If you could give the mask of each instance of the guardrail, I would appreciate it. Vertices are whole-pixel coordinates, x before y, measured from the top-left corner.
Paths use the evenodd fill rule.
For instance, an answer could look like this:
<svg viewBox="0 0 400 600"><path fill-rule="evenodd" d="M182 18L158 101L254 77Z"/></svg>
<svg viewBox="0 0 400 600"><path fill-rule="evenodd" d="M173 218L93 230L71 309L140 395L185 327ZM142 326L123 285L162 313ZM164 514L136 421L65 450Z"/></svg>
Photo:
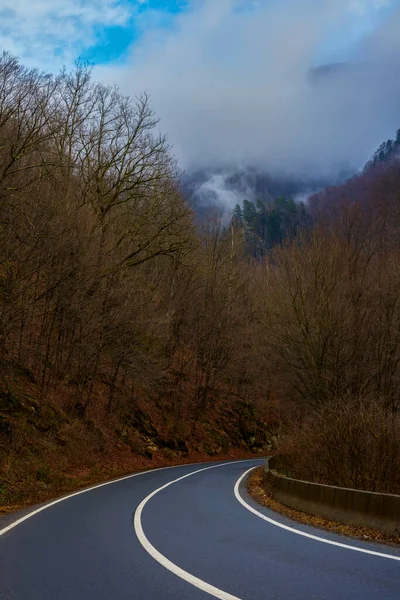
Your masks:
<svg viewBox="0 0 400 600"><path fill-rule="evenodd" d="M280 456L274 456L266 459L265 472L270 473L273 479L276 500L292 508L305 512L323 517L343 523L373 528L385 533L400 536L400 496L388 494L384 494L320 484L289 478L276 471L280 466Z"/></svg>

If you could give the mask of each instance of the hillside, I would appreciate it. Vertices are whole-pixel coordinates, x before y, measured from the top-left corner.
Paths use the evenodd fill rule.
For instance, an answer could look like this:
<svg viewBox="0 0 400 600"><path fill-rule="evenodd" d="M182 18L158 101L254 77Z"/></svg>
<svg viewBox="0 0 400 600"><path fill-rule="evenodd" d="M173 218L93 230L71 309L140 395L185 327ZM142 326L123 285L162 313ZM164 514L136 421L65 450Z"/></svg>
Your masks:
<svg viewBox="0 0 400 600"><path fill-rule="evenodd" d="M119 409L111 414L106 409L109 389L99 381L95 388L91 409L83 420L74 403L76 394L69 384L57 383L45 391L34 381L32 376L3 362L0 417L0 457L1 463L0 512L12 510L28 503L39 502L77 488L139 470L167 465L227 458L244 458L264 453L274 447L279 424L263 420L256 412L252 403L222 396L188 432L183 428L177 433L171 399L150 398L139 390L135 399L130 388L121 386L114 396Z"/></svg>
<svg viewBox="0 0 400 600"><path fill-rule="evenodd" d="M377 150L371 159L360 173L347 180L342 185L329 186L309 198L308 205L312 218L318 220L335 220L345 210L358 209L365 215L370 215L371 223L376 217L375 226L379 226L380 219L386 220L380 225L394 232L397 228L398 212L398 203L400 184L400 130L398 130L396 138L383 143Z"/></svg>
<svg viewBox="0 0 400 600"><path fill-rule="evenodd" d="M0 138L0 308L0 506L36 501L86 482L145 467L217 456L244 456L271 448L271 432L278 427L278 410L269 402L271 384L261 376L263 367L255 353L254 336L257 324L253 285L239 237L232 249L232 238L217 218L196 228L195 219L178 186L178 170L165 138L156 132L157 122L145 95L132 102L113 89L92 82L89 68L82 66L54 77L25 68L13 57L6 54L0 59Z"/></svg>
<svg viewBox="0 0 400 600"><path fill-rule="evenodd" d="M54 77L23 67L15 58L4 54L0 61L0 137L0 368L0 504L4 509L43 499L85 484L142 468L180 462L264 453L280 445L302 469L333 483L340 477L336 470L337 447L346 449L345 437L358 449L349 462L349 480L376 481L384 490L397 488L398 442L393 430L393 413L398 411L400 311L398 300L399 254L399 171L396 155L368 166L361 175L315 194L307 205L287 197L244 199L235 209L230 222L211 210L200 220L188 203L179 181L179 170L165 138L157 132L157 120L145 95L132 101L111 88L92 82L90 69L83 65ZM360 431L348 431L341 423L376 423L376 432L367 437ZM383 438L389 461L380 466L381 447L375 440ZM327 417L325 430L318 419L333 412L337 420ZM325 453L326 471L321 471L317 458ZM375 465L373 474L363 472L365 465ZM323 445L330 435L337 443Z"/></svg>

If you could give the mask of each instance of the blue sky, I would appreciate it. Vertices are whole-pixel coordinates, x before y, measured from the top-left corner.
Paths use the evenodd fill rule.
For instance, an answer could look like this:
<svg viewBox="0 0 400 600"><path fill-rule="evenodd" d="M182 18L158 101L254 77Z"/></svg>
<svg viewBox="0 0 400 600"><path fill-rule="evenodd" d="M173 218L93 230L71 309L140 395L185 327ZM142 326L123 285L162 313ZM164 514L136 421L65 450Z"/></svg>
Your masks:
<svg viewBox="0 0 400 600"><path fill-rule="evenodd" d="M68 65L80 56L98 65L124 61L143 35L153 31L161 32L173 28L180 14L197 9L210 0L2 0L0 10L0 47L21 56L25 61L51 69L63 63ZM343 12L341 22L326 28L325 38L319 50L321 61L328 61L345 58L354 43L364 34L373 30L387 14L399 4L399 0L331 0L348 6ZM228 0L229 4L235 5L234 10L243 12L272 10L281 0ZM298 6L304 4L304 11L312 11L313 2L309 0L295 0ZM213 0L214 4L226 4L227 0ZM291 1L283 0L287 5L290 11Z"/></svg>
<svg viewBox="0 0 400 600"><path fill-rule="evenodd" d="M173 26L176 15L188 9L188 3L184 0L149 0L142 2L132 0L126 4L131 7L131 16L124 25L107 27L100 25L96 28L95 32L97 43L91 47L83 50L82 57L96 64L101 64L124 60L131 46L149 29L153 27L168 29Z"/></svg>
<svg viewBox="0 0 400 600"><path fill-rule="evenodd" d="M101 64L124 60L131 47L149 30L153 28L169 29L173 27L177 16L191 9L190 0L145 0L141 2L130 0L129 4L132 10L132 16L123 26L111 27L105 27L99 26L96 30L97 43L90 48L84 50L82 55L96 64ZM372 32L390 13L398 3L394 0L356 0L349 3L349 11L340 24L327 31L327 36L320 48L320 52L316 58L316 62L326 62L346 60L349 52L362 36ZM257 11L265 1L244 0L238 4L237 11ZM275 0L266 0L272 5Z"/></svg>
<svg viewBox="0 0 400 600"><path fill-rule="evenodd" d="M123 60L128 50L146 31L156 28L167 29L171 27L177 14L187 9L187 0L0 0L0 47L22 57L25 62L47 68L51 70L62 64L70 65L78 58L85 58L97 64L110 63Z"/></svg>
<svg viewBox="0 0 400 600"><path fill-rule="evenodd" d="M145 91L150 94L151 104L160 120L162 130L166 132L182 167L233 164L266 167L271 171L309 172L325 174L362 166L382 140L392 137L400 125L400 0L0 0L0 47L20 57L25 64L56 72L63 65L70 67L78 57L95 63L94 77L102 82L118 85L124 94L133 96ZM348 62L346 68L319 71L326 74L318 79L309 76L314 66L334 62Z"/></svg>

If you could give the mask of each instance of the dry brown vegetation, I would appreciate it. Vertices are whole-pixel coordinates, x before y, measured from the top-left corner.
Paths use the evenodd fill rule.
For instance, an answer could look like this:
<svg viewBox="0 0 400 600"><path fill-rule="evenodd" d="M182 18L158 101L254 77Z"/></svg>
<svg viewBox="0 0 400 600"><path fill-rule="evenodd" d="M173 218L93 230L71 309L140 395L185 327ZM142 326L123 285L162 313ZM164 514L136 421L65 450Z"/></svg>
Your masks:
<svg viewBox="0 0 400 600"><path fill-rule="evenodd" d="M400 494L400 415L390 413L377 399L355 398L349 397L323 408L315 414L309 416L296 431L296 435L291 434L282 440L282 448L289 460L288 469L295 477L303 480L377 492Z"/></svg>
<svg viewBox="0 0 400 600"><path fill-rule="evenodd" d="M303 456L302 469L312 477L338 483L338 468L333 458L339 445L349 468L344 477L352 484L393 490L399 484L390 463L398 465L398 423L400 371L400 248L398 232L400 182L396 165L324 193L311 201L315 224L256 262L246 254L246 241L240 228L227 226L217 214L198 226L181 192L177 166L165 137L158 133L158 124L146 95L130 100L114 89L92 82L90 68L78 64L75 70L53 76L24 68L14 57L4 54L0 61L0 497L3 504L37 499L91 480L155 464L269 450L281 425L292 426L293 439L286 438L285 447L292 457ZM366 460L350 461L347 452L368 453L372 471L360 473ZM345 428L351 410L365 424L356 433ZM323 420L326 438L317 437ZM354 443L341 443L351 433Z"/></svg>
<svg viewBox="0 0 400 600"><path fill-rule="evenodd" d="M297 411L281 448L287 454L293 476L318 482L398 494L400 490L400 401L399 394L400 372L400 247L398 233L398 213L400 206L399 166L397 162L385 169L366 174L340 188L322 193L314 202L319 208L314 228L275 252L267 279L265 325L271 354L278 363L282 393L297 399Z"/></svg>
<svg viewBox="0 0 400 600"><path fill-rule="evenodd" d="M271 411L264 401L270 390L262 380L255 354L256 306L252 273L247 267L240 236L222 226L221 217L212 218L200 228L195 226L193 216L180 191L179 172L166 139L158 133L158 124L145 95L130 101L113 88L93 83L89 67L78 64L75 70L53 76L23 67L14 57L4 54L0 59L0 496L4 504L35 499L68 488L70 478L110 475L142 466L217 455L246 454L268 448L270 435L264 423Z"/></svg>

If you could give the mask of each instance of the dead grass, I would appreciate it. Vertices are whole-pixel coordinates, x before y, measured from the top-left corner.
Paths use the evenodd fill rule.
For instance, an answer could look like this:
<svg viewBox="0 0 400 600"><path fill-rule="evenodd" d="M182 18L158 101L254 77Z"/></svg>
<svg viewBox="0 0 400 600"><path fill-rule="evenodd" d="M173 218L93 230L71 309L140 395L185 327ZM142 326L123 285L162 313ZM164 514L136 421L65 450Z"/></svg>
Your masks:
<svg viewBox="0 0 400 600"><path fill-rule="evenodd" d="M342 535L359 539L364 541L382 543L395 546L400 545L400 536L386 535L380 532L366 527L362 527L347 525L303 512L290 508L277 501L273 497L273 492L264 471L262 467L252 472L247 481L247 489L252 498L260 504L297 522Z"/></svg>

